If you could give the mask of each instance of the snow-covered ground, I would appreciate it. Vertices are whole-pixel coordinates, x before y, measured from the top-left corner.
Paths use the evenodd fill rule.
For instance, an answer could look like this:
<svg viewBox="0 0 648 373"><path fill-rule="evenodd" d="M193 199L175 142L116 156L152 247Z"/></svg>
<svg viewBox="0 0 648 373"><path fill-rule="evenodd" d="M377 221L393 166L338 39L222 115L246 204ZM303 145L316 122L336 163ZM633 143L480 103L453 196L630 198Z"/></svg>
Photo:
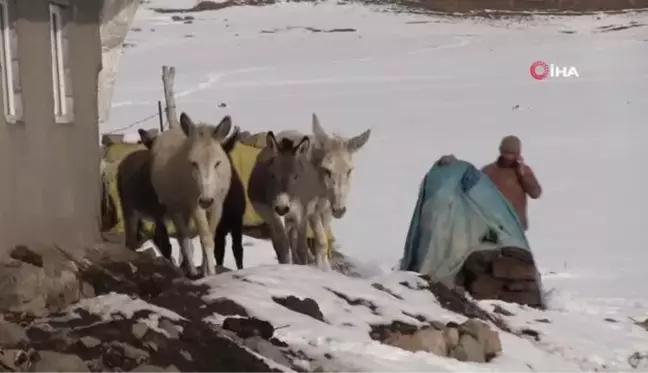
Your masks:
<svg viewBox="0 0 648 373"><path fill-rule="evenodd" d="M550 352L564 363L536 368L550 370L630 369L626 359L633 351L648 353L648 334L629 320L648 318L648 273L644 270L648 254L645 211L648 207L643 160L648 159L648 105L645 98L648 87L648 35L646 26L606 32L600 27L613 25L648 24L648 15L630 14L489 21L395 14L359 6L293 3L262 7L236 7L207 12L181 14L195 18L189 23L171 20L172 15L154 13L146 7L188 3L154 0L140 7L122 59L110 119L100 130L133 133L136 129L157 127L157 118L120 130L157 112L157 100L162 99L161 65L176 65L177 105L197 119L218 122L223 115L231 114L235 124L250 132L293 128L310 132L311 114L316 111L325 129L353 136L371 127L372 137L356 158L356 169L346 217L333 225L342 253L387 270L399 260L421 177L441 154L453 153L480 166L495 159L499 138L510 133L522 137L524 158L534 170L545 190L541 200L530 202L530 241L546 287L551 290L549 312L515 310L517 320L549 318L552 324L537 323L550 336L536 347ZM577 68L580 77L533 80L528 66L536 60ZM276 262L269 243L246 238L245 267ZM515 356L518 343L505 344L505 360ZM355 32L312 32L307 29L354 28ZM443 366L432 364L430 369L466 370L465 366ZM234 266L229 250L226 265Z"/></svg>

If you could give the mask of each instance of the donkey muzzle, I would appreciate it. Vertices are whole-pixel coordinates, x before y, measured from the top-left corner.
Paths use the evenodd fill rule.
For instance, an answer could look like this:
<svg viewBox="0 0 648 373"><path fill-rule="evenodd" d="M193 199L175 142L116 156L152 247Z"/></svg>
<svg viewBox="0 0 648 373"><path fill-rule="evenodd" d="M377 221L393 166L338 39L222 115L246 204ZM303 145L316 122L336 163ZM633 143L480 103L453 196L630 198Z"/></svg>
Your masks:
<svg viewBox="0 0 648 373"><path fill-rule="evenodd" d="M289 206L275 206L274 210L279 216L283 216L287 214L288 213L290 209Z"/></svg>
<svg viewBox="0 0 648 373"><path fill-rule="evenodd" d="M211 207L214 202L214 199L212 198L200 198L198 201L199 206L204 209L209 209L207 208Z"/></svg>
<svg viewBox="0 0 648 373"><path fill-rule="evenodd" d="M334 218L338 219L342 217L346 212L346 207L343 207L339 208L331 208L331 211Z"/></svg>

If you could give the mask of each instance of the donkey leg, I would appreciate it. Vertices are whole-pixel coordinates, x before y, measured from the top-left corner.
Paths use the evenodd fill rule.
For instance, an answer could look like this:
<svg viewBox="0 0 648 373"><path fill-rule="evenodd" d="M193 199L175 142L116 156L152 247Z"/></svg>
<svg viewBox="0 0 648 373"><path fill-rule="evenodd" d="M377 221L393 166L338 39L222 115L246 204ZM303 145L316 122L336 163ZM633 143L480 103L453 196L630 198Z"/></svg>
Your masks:
<svg viewBox="0 0 648 373"><path fill-rule="evenodd" d="M154 243L160 252L167 260L172 261L172 249L167 229L163 218L155 218L155 228L153 240Z"/></svg>
<svg viewBox="0 0 648 373"><path fill-rule="evenodd" d="M225 253L226 240L226 236L228 232L230 227L226 223L225 221L221 221L218 226L214 238L214 253L217 266L223 266Z"/></svg>
<svg viewBox="0 0 648 373"><path fill-rule="evenodd" d="M186 277L195 278L199 276L193 262L193 247L190 236L189 227L189 217L184 214L173 214L172 219L176 230L181 251L183 257L182 264L182 268L184 269Z"/></svg>
<svg viewBox="0 0 648 373"><path fill-rule="evenodd" d="M332 211L328 208L322 211L321 210L322 222L326 238L326 254L330 261L333 249L332 244L328 237L329 232L332 232L331 226L332 218Z"/></svg>
<svg viewBox="0 0 648 373"><path fill-rule="evenodd" d="M290 260L291 264L304 264L302 260L301 256L298 250L298 222L294 216L285 216L285 228L290 248L291 259Z"/></svg>
<svg viewBox="0 0 648 373"><path fill-rule="evenodd" d="M193 218L197 229L203 252L203 257L202 268L204 277L216 274L215 266L216 268L214 253L214 240L213 233L216 227L211 230L206 210L198 207L193 213ZM219 220L220 216L218 216Z"/></svg>
<svg viewBox="0 0 648 373"><path fill-rule="evenodd" d="M141 220L141 214L136 210L129 204L124 204L122 207L123 214L124 228L125 244L129 249L136 250L138 247L138 231L139 223Z"/></svg>
<svg viewBox="0 0 648 373"><path fill-rule="evenodd" d="M314 233L315 243L316 263L318 267L325 271L330 271L331 267L326 252L327 239L325 230L322 223L321 214L317 213L314 213L309 216L309 222Z"/></svg>
<svg viewBox="0 0 648 373"><path fill-rule="evenodd" d="M289 264L289 254L290 246L284 225L271 207L261 203L252 203L255 210L269 226L271 239L279 264Z"/></svg>
<svg viewBox="0 0 648 373"><path fill-rule="evenodd" d="M242 242L243 230L243 218L241 217L240 219L236 219L231 225L230 233L232 240L232 247L233 255L235 259L237 269L243 269L243 258L244 250Z"/></svg>
<svg viewBox="0 0 648 373"><path fill-rule="evenodd" d="M310 265L313 260L308 245L307 229L308 229L308 219L303 219L298 222L296 229L296 250L300 256L300 260L301 264L306 265Z"/></svg>

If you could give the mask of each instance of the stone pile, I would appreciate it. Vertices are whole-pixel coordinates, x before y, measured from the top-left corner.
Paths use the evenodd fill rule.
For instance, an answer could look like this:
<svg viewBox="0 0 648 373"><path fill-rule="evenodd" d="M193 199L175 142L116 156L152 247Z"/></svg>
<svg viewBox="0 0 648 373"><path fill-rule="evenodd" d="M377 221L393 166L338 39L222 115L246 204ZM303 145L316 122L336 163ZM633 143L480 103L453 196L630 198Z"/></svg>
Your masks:
<svg viewBox="0 0 648 373"><path fill-rule="evenodd" d="M476 319L470 319L461 324L451 323L444 325L434 325L414 331L391 331L383 341L384 343L413 352L423 351L433 353L440 356L454 358L460 361L485 363L490 361L502 352L502 345L497 332L492 330L486 322Z"/></svg>
<svg viewBox="0 0 648 373"><path fill-rule="evenodd" d="M184 281L179 271L166 260L138 254L116 244L78 258L59 248L49 247L36 248L18 247L11 253L11 258L0 265L0 372L43 371L93 372L122 371L152 372L203 371L281 371L292 368L289 348L273 337L274 327L266 322L247 317L246 312L227 302L217 302L201 309L201 298L207 289ZM137 310L132 314L118 312L105 319L89 312L81 304L87 299L113 292L121 293L125 302L131 300L164 308L180 317L165 317L148 309ZM215 312L224 315L242 315L232 320L226 319L223 328L206 322L205 317Z"/></svg>
<svg viewBox="0 0 648 373"><path fill-rule="evenodd" d="M458 280L458 285L463 286L476 300L493 299L540 308L544 308L540 278L531 253L522 249L506 247L500 250L483 251L472 253L467 259Z"/></svg>

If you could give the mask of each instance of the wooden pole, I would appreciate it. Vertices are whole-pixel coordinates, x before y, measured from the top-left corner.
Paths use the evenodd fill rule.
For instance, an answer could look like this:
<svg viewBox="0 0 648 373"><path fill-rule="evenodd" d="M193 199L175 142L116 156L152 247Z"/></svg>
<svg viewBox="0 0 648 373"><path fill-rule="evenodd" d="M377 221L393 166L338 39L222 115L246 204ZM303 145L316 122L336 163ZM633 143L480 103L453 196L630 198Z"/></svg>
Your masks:
<svg viewBox="0 0 648 373"><path fill-rule="evenodd" d="M174 128L179 127L178 118L176 112L175 97L173 92L173 88L175 75L175 67L163 66L162 71L162 76L165 98L166 103L166 107L165 111L168 123L169 128Z"/></svg>
<svg viewBox="0 0 648 373"><path fill-rule="evenodd" d="M158 100L158 114L159 122L160 132L163 132L164 130L163 117L162 110L162 106L161 101Z"/></svg>

